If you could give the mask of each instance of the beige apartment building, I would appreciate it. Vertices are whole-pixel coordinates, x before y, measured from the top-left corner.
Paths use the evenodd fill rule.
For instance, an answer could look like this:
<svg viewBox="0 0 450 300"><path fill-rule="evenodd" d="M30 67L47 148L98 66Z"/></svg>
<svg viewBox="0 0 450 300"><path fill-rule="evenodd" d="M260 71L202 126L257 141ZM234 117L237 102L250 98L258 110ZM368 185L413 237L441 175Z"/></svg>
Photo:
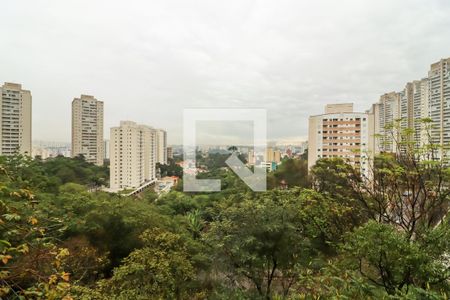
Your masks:
<svg viewBox="0 0 450 300"><path fill-rule="evenodd" d="M157 163L163 164L167 164L167 132L164 130L160 129L156 129L156 139L157 155Z"/></svg>
<svg viewBox="0 0 450 300"><path fill-rule="evenodd" d="M21 84L13 83L4 83L4 85L0 87L0 143L0 155L12 155L18 153L32 155L32 97L30 91L22 89Z"/></svg>
<svg viewBox="0 0 450 300"><path fill-rule="evenodd" d="M157 143L157 134L155 129L145 125L141 125L131 121L121 121L120 126L111 128L110 133L110 188L113 192L125 189L134 189L139 187L145 183L156 179Z"/></svg>
<svg viewBox="0 0 450 300"><path fill-rule="evenodd" d="M327 104L325 107L325 114L342 113L353 112L353 103L341 103L339 104Z"/></svg>
<svg viewBox="0 0 450 300"><path fill-rule="evenodd" d="M102 101L98 101L94 96L86 95L81 95L81 98L75 98L72 102L72 147L71 156L75 157L81 154L85 157L86 161L99 165L103 165L104 155L103 125L104 123L104 105Z"/></svg>
<svg viewBox="0 0 450 300"><path fill-rule="evenodd" d="M433 127L431 134L431 141L434 143L448 148L450 144L450 58L446 58L432 64L428 73L428 92L429 116L432 121ZM450 157L449 149L445 155L445 156Z"/></svg>
<svg viewBox="0 0 450 300"><path fill-rule="evenodd" d="M374 133L381 136L375 139L375 149L376 153L383 152L395 152L399 150L397 143L401 137L398 131L391 126L399 121L400 129L414 129L412 138L417 147L431 142L446 148L450 146L450 58L445 58L435 63L431 64L427 77L421 79L406 83L404 89L399 92L392 92L382 95L377 103L373 104L370 111L374 116ZM426 118L430 118L432 125L430 129L425 130L429 125L424 124L421 120ZM448 158L450 154L448 149L443 153L439 153L440 158L444 154Z"/></svg>
<svg viewBox="0 0 450 300"><path fill-rule="evenodd" d="M267 148L266 151L264 158L264 161L269 162L274 162L278 164L281 162L281 153L279 150L275 150L272 148Z"/></svg>
<svg viewBox="0 0 450 300"><path fill-rule="evenodd" d="M353 165L359 166L362 174L369 177L370 165L369 167L370 159L373 154L373 115L367 113L353 112L353 104L348 103L342 104L334 104L325 106L325 114L313 116L309 117L308 154L308 164L309 168L315 165L316 161L321 158L333 158L338 157L343 159Z"/></svg>
<svg viewBox="0 0 450 300"><path fill-rule="evenodd" d="M173 159L173 148L171 147L167 147L167 159Z"/></svg>
<svg viewBox="0 0 450 300"><path fill-rule="evenodd" d="M390 128L396 120L400 119L401 113L401 97L400 93L394 92L390 92L382 95L377 103L373 104L369 112L369 113L373 115L373 120L374 136L378 136L373 139L375 153L386 152L394 152L397 147L398 135L398 131L394 128Z"/></svg>
<svg viewBox="0 0 450 300"><path fill-rule="evenodd" d="M281 152L270 147L268 147L262 155L257 155L258 153L255 154L255 151L252 149L249 150L247 154L247 165L252 166L250 165L255 165L258 160L260 165L261 164L271 166L273 162L277 165L281 163Z"/></svg>

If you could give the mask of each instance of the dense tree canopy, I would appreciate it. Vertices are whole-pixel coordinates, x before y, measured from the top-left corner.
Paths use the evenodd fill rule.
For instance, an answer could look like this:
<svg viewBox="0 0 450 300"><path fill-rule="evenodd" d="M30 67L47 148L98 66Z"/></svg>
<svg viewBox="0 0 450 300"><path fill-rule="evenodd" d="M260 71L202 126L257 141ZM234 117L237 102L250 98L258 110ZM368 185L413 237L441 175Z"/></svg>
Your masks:
<svg viewBox="0 0 450 300"><path fill-rule="evenodd" d="M419 159L409 151L417 152L414 147L397 155L383 154L374 158L372 178L362 178L358 169L341 159L320 159L308 174L306 160L286 160L268 178L268 192L252 192L231 170L222 167L226 156L220 154L202 158L207 171L199 174L199 178L216 178L222 180L222 191L215 193L185 193L180 188L159 196L150 191L135 198L102 192L97 188L107 182L108 167L97 167L84 161L82 157L68 158L59 157L43 161L20 156L0 157L0 298L5 299L326 299L447 299L450 295L450 225L448 220L450 169L440 161ZM162 172L171 172L172 164Z"/></svg>

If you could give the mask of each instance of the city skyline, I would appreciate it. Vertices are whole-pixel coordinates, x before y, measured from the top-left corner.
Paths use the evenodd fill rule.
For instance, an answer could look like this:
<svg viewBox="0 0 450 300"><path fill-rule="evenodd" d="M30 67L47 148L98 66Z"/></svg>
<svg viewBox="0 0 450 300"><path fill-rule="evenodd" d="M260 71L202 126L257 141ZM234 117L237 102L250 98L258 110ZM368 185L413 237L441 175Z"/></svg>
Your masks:
<svg viewBox="0 0 450 300"><path fill-rule="evenodd" d="M132 6L116 1L108 4L108 10L104 9L105 2L89 3L87 13L83 1L59 3L15 1L3 4L0 31L9 46L0 48L0 82L18 82L33 93L33 137L38 140L70 141L70 124L64 121L70 118L70 101L80 94L94 95L105 103L105 132L121 120L131 120L145 124L156 124L169 132L168 144L181 144L181 117L183 108L203 107L259 107L268 109L268 139L293 141L307 138L307 116L320 113L325 103L354 102L356 111L364 111L385 92L401 90L406 79L422 78L430 63L448 56L450 27L450 4L443 1L420 2L412 1L364 3L354 1L344 6L332 1L267 3L244 1L213 4L203 0L188 4L177 1L147 3L139 1ZM53 117L47 118L51 110Z"/></svg>
<svg viewBox="0 0 450 300"><path fill-rule="evenodd" d="M393 91L382 94L377 102L373 103L368 109L360 111L375 115L374 134L382 133L384 126L391 124L394 120L402 118L401 123L402 128L410 127L420 131L424 127L415 121L430 116L437 127L434 130L433 136L434 141L440 140L441 145L447 133L443 133L447 128L446 121L440 118L447 116L447 112L441 109L447 98L448 65L450 58L443 58L431 64L427 75L418 80L407 81L403 89L399 91ZM105 157L104 143L110 140L103 138L103 102L97 100L93 95L81 95L81 98L74 98L72 105L72 156L83 154L89 156L88 152L99 152L92 161L100 165ZM252 140L253 130L253 124L249 121L201 121L196 123L196 139L199 146L217 145L221 146L228 145L251 145L247 142ZM158 139L158 162L166 162L167 154L164 150L167 146L167 131L156 128ZM355 103L338 103L334 104L327 104L325 109L330 113L339 113L342 109L352 111ZM305 139L298 139L289 143L274 141L266 142L280 145L293 144L299 144L311 138L311 132L309 128L309 138ZM87 148L81 151L81 133L90 135L84 142ZM5 82L4 87L13 87L21 89L21 84ZM396 147L391 143L384 143L382 147L377 141L375 148ZM418 138L423 141L418 144L425 142L425 138L423 131ZM91 144L91 133L96 137L96 143ZM31 141L31 128L28 130L30 142L34 145L35 140ZM31 91L25 90L28 94L31 99ZM28 110L31 114L31 100ZM383 151L394 151L388 148ZM9 94L2 93L7 98ZM28 121L31 125L31 115ZM227 128L224 136L224 128ZM100 132L96 129L100 127Z"/></svg>

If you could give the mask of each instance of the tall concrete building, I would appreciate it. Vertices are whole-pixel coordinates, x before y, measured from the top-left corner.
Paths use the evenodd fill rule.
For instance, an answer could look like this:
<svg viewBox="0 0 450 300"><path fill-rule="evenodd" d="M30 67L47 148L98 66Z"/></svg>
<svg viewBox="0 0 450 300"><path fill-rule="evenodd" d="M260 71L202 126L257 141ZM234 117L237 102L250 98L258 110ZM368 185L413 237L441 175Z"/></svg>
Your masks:
<svg viewBox="0 0 450 300"><path fill-rule="evenodd" d="M413 125L416 133L414 137L418 146L421 146L428 143L429 136L425 130L426 126L423 122L419 121L429 117L429 86L428 78L424 78L420 80L413 81L413 103L412 101L413 108L413 112L412 116L414 119Z"/></svg>
<svg viewBox="0 0 450 300"><path fill-rule="evenodd" d="M88 162L98 165L103 165L104 155L104 148L103 131L104 117L103 102L98 100L92 96L82 94L80 98L75 98L72 102L72 150L71 155L74 157L82 154Z"/></svg>
<svg viewBox="0 0 450 300"><path fill-rule="evenodd" d="M353 112L353 105L348 103L342 104L327 105L324 115L309 116L308 155L308 165L310 169L316 162L319 158L341 158L353 165L360 167L362 175L369 176L370 164L369 158L373 155L373 141L371 137L373 134L373 115L367 113Z"/></svg>
<svg viewBox="0 0 450 300"><path fill-rule="evenodd" d="M269 162L274 162L278 164L281 162L281 153L279 150L275 150L272 148L267 148L264 157L264 161Z"/></svg>
<svg viewBox="0 0 450 300"><path fill-rule="evenodd" d="M274 156L275 156L273 148L269 148L271 147L267 148L264 156L264 161L268 161L270 162L274 161Z"/></svg>
<svg viewBox="0 0 450 300"><path fill-rule="evenodd" d="M278 163L277 164L281 163L281 152L280 150L276 150L275 152L274 150L274 162Z"/></svg>
<svg viewBox="0 0 450 300"><path fill-rule="evenodd" d="M110 190L117 191L130 188L134 189L139 187L145 183L156 179L156 173L157 151L156 147L157 143L156 130L148 126L129 121L122 121L118 127L112 127L110 133Z"/></svg>
<svg viewBox="0 0 450 300"><path fill-rule="evenodd" d="M400 114L401 122L400 120L401 128L413 128L414 126L413 107L413 84L412 82L408 82L403 90L399 92L400 106Z"/></svg>
<svg viewBox="0 0 450 300"><path fill-rule="evenodd" d="M399 93L400 99L400 117L401 119L400 124L402 129L411 128L409 129L414 129L413 134L409 137L415 142L416 148L427 142L428 138L425 132L425 125L421 120L429 116L428 103L428 78L423 78L425 79L408 82L403 90Z"/></svg>
<svg viewBox="0 0 450 300"><path fill-rule="evenodd" d="M397 146L397 140L398 130L390 126L397 120L401 118L401 107L400 103L401 95L395 92L391 92L382 95L377 103L373 104L370 113L373 117L373 121L371 126L373 129L372 142L374 146L374 150L376 153L383 152L393 152Z"/></svg>
<svg viewBox="0 0 450 300"><path fill-rule="evenodd" d="M167 147L167 157L168 161L169 159L173 159L173 148L171 147Z"/></svg>
<svg viewBox="0 0 450 300"><path fill-rule="evenodd" d="M431 119L434 127L431 131L431 141L442 146L450 145L450 58L442 59L438 62L432 64L428 73L429 111L429 116Z"/></svg>
<svg viewBox="0 0 450 300"><path fill-rule="evenodd" d="M5 83L0 88L0 155L12 155L18 153L32 155L32 97L30 91L26 90L23 90L21 84L11 83Z"/></svg>
<svg viewBox="0 0 450 300"><path fill-rule="evenodd" d="M430 142L447 149L450 144L450 58L446 58L432 64L427 77L407 83L404 89L399 92L392 92L381 96L379 102L374 104L371 109L374 116L374 127L375 133L381 136L375 140L376 145L375 148L376 152L395 152L402 147L397 147L397 141L401 139L399 132L389 127L397 120L400 120L400 129L413 129L413 134L411 137L414 141L417 148ZM425 129L430 126L422 121L424 119L430 119L432 125L429 132ZM450 149L444 152L448 159L450 155ZM441 157L443 153L438 153Z"/></svg>
<svg viewBox="0 0 450 300"><path fill-rule="evenodd" d="M167 164L167 132L164 130L160 129L156 129L156 135L157 159L157 163L163 164Z"/></svg>

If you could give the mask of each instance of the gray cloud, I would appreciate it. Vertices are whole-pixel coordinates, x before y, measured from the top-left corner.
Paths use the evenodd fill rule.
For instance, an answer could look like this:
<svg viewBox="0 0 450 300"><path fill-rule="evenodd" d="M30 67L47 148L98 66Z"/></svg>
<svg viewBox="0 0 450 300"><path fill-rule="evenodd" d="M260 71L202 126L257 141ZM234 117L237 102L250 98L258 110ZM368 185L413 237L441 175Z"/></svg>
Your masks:
<svg viewBox="0 0 450 300"><path fill-rule="evenodd" d="M0 50L0 81L20 82L33 93L34 139L69 141L70 137L70 101L82 93L94 95L105 102L105 128L116 126L120 120L128 119L168 129L170 143L181 143L181 125L182 109L192 107L263 107L269 110L269 139L297 138L307 135L307 115L321 113L325 103L353 101L359 110L365 110L384 92L401 89L406 82L424 77L431 63L441 58L450 56L450 3L446 1L392 0L372 1L345 0L341 1L252 1L248 0L216 1L200 0L136 1L39 0L33 1L17 0L3 3L0 12L0 35L2 39Z"/></svg>

